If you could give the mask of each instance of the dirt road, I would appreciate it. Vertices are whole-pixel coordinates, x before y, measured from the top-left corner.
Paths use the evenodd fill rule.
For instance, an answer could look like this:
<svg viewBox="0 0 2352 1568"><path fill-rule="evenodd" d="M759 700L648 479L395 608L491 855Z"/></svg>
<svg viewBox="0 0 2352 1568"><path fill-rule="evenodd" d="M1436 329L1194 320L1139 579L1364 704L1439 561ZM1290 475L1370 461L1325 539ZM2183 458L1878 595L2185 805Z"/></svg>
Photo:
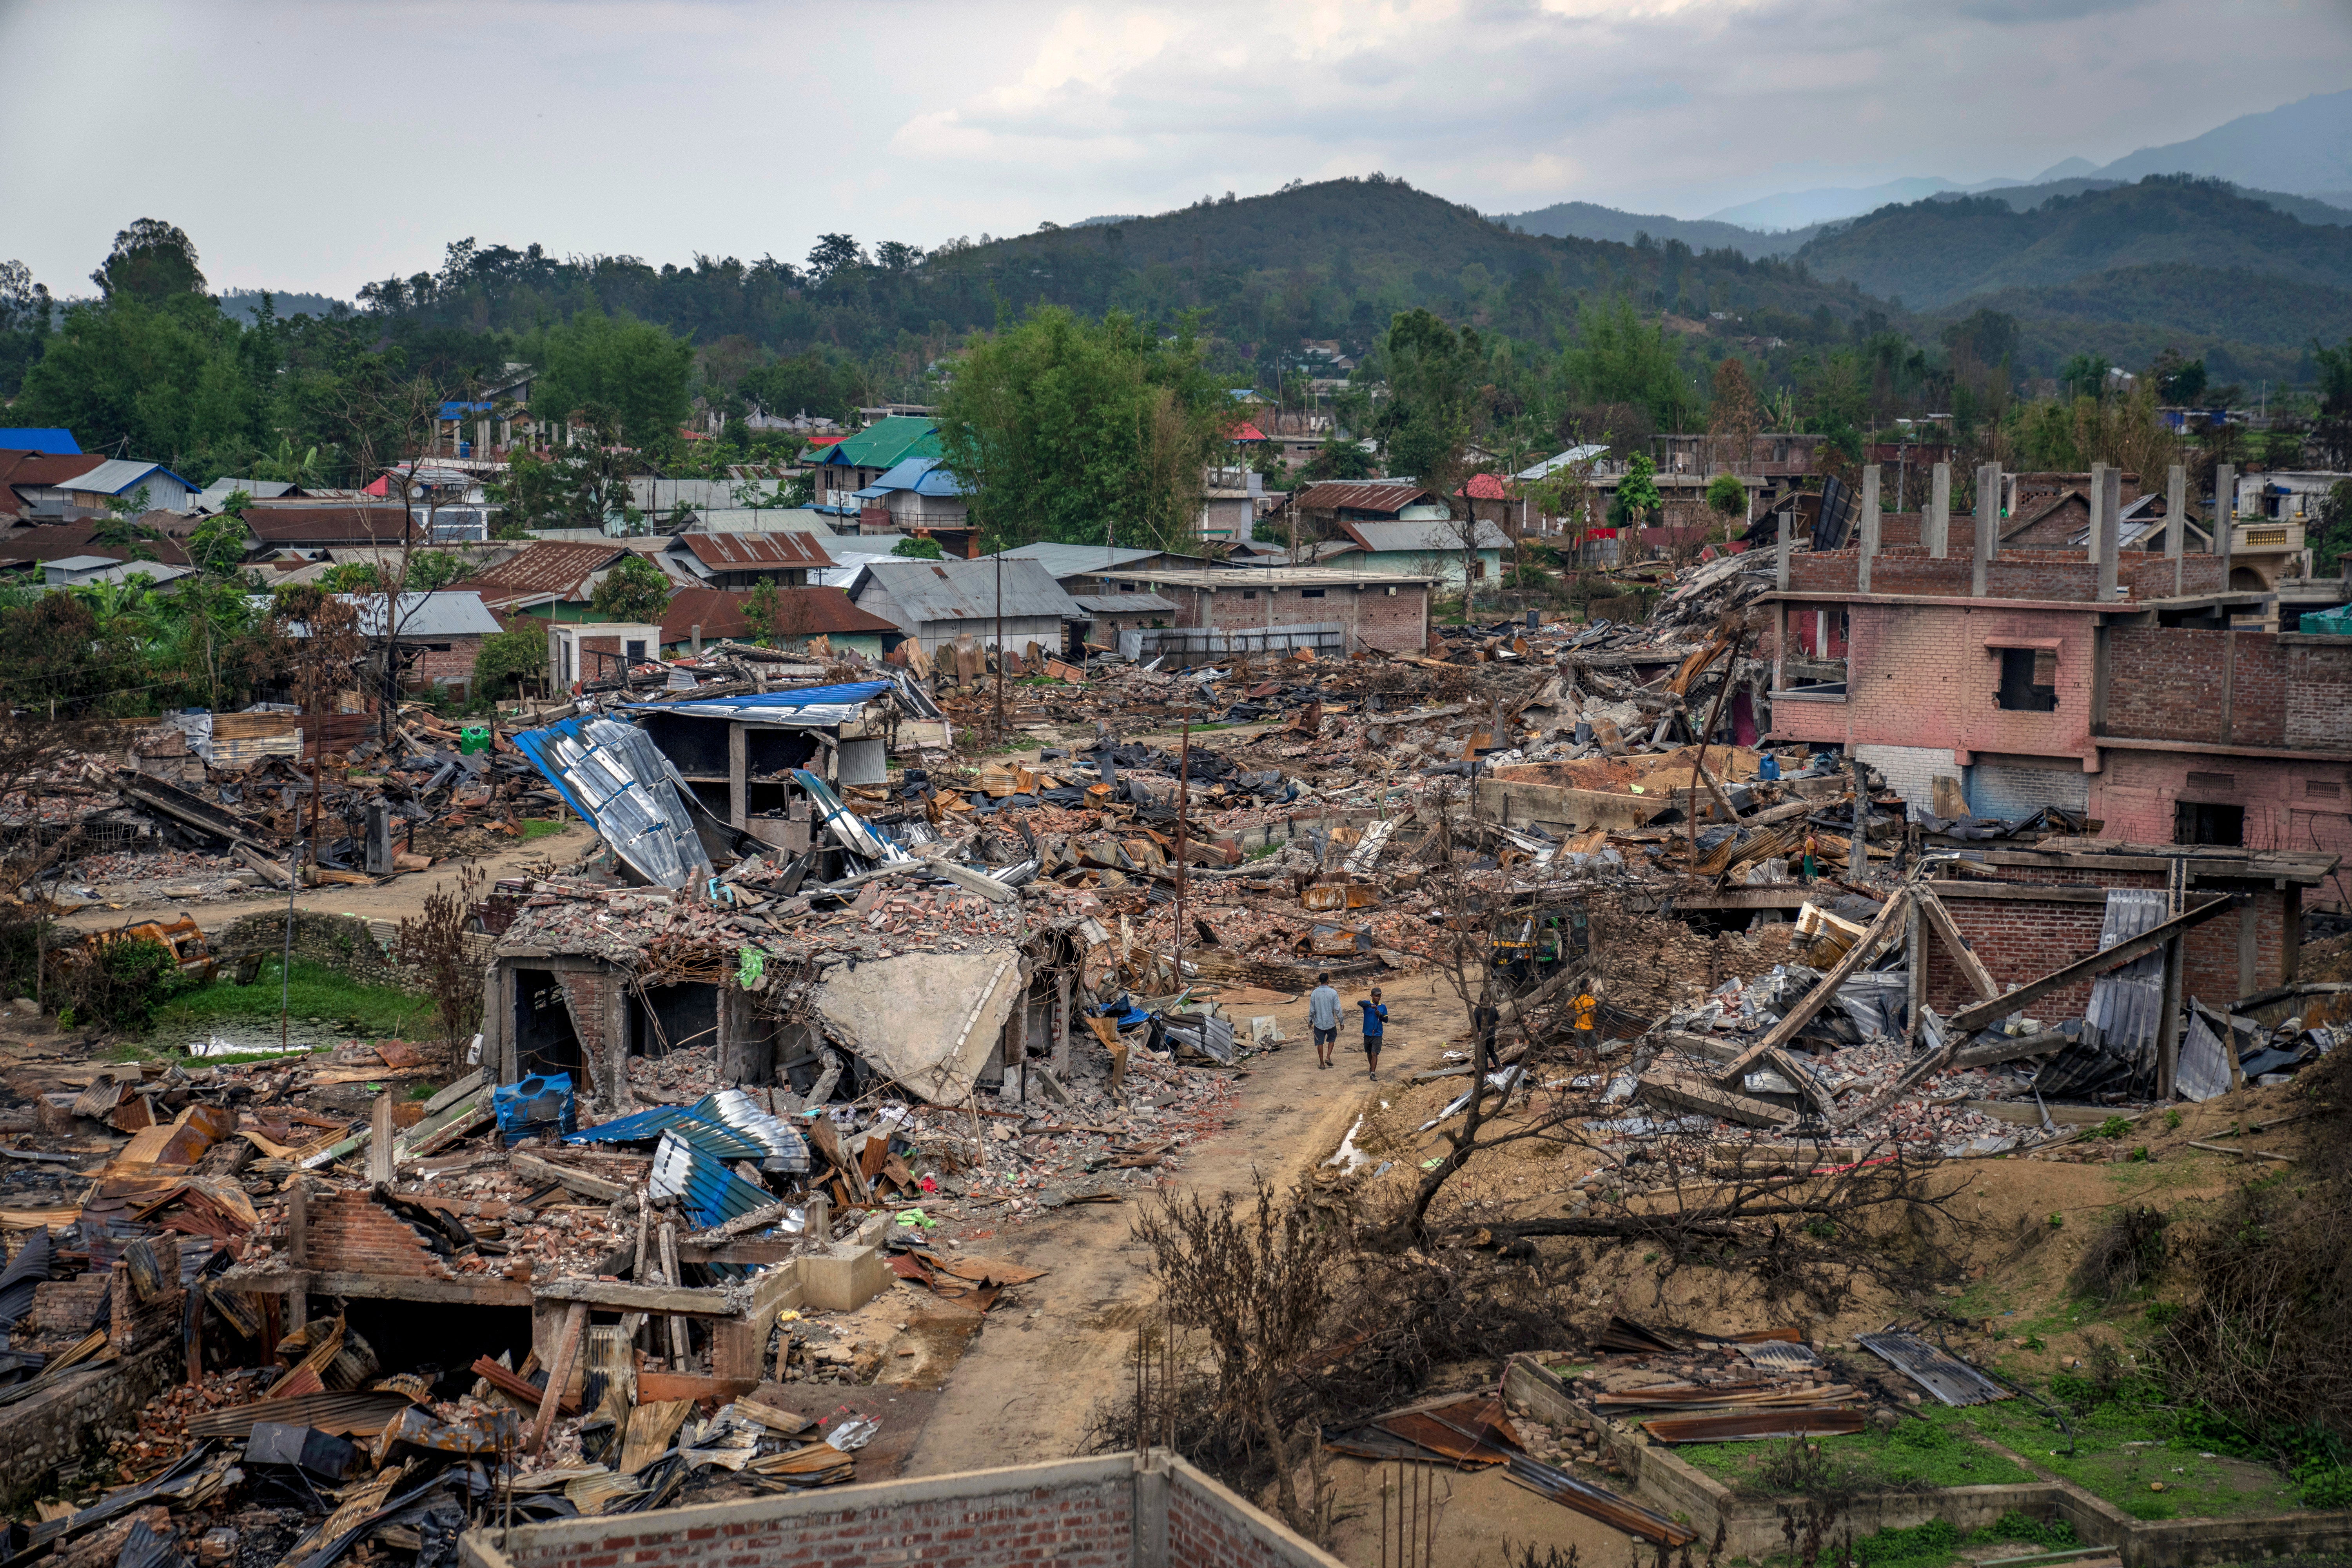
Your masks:
<svg viewBox="0 0 2352 1568"><path fill-rule="evenodd" d="M293 901L297 909L396 922L421 912L426 897L446 885L452 885L467 866L478 866L492 882L537 862L576 860L596 837L593 831L575 819L568 819L559 833L543 836L471 861L450 860L420 872L404 873L372 887L330 885L300 890ZM114 909L93 903L61 918L59 924L71 930L94 931L159 918L170 920L185 911L206 931L217 930L248 915L287 908L286 894L281 890L228 901L178 904L153 901Z"/></svg>
<svg viewBox="0 0 2352 1568"><path fill-rule="evenodd" d="M1026 1290L1038 1314L999 1322L994 1314L947 1381L907 1464L912 1476L1075 1456L1083 1450L1091 1411L1122 1386L1137 1326L1151 1300L1146 1253L1130 1237L1132 1206L1087 1205L988 1241L986 1250L1053 1273ZM1249 1012L1272 1012L1291 1041L1280 1051L1254 1058L1241 1093L1242 1110L1225 1129L1192 1145L1178 1182L1185 1192L1248 1194L1257 1173L1284 1184L1330 1152L1366 1100L1406 1073L1439 1064L1441 1050L1461 1026L1459 1002L1433 972L1383 984L1391 1020L1379 1083L1368 1082L1356 1033L1343 1028L1334 1069L1318 1069L1303 1001ZM1363 994L1361 983L1340 988L1345 1004Z"/></svg>

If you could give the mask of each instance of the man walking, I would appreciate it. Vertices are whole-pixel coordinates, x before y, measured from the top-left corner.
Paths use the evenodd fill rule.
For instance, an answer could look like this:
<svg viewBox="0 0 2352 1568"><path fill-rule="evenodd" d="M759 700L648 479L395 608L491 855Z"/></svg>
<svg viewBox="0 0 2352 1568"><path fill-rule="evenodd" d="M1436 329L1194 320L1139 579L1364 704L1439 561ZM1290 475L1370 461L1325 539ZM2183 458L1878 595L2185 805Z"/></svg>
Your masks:
<svg viewBox="0 0 2352 1568"><path fill-rule="evenodd" d="M1573 1026L1575 1043L1580 1051L1591 1052L1596 1045L1596 1030L1598 1000L1590 988L1581 989L1570 1004L1571 1020Z"/></svg>
<svg viewBox="0 0 2352 1568"><path fill-rule="evenodd" d="M1361 1013L1363 1047L1368 1060L1368 1076L1376 1081L1379 1058L1382 1045L1388 1011L1381 1000L1382 992L1376 987L1370 992L1370 998L1358 1004Z"/></svg>
<svg viewBox="0 0 2352 1568"><path fill-rule="evenodd" d="M1319 1068L1327 1069L1332 1067L1339 1016L1340 998L1337 990L1330 985L1328 973L1318 974L1318 984L1309 996L1309 1020Z"/></svg>

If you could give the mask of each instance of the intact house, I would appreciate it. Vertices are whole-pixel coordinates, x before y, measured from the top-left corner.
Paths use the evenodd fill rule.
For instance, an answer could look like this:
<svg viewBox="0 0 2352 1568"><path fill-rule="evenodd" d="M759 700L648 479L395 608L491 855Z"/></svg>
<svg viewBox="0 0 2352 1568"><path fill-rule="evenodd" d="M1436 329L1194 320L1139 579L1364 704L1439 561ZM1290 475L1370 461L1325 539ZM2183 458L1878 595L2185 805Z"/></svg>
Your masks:
<svg viewBox="0 0 2352 1568"><path fill-rule="evenodd" d="M279 551L312 555L340 547L400 547L406 542L424 542L423 531L413 523L405 508L396 504L280 502L252 505L244 514L248 555Z"/></svg>
<svg viewBox="0 0 2352 1568"><path fill-rule="evenodd" d="M469 592L446 590L398 595L391 607L390 627L403 689L461 698L468 694L482 641L503 629L477 595ZM355 608L360 634L373 638L384 634L386 600L383 595L346 595L338 596Z"/></svg>
<svg viewBox="0 0 2352 1568"><path fill-rule="evenodd" d="M523 614L549 619L585 620L595 615L590 603L601 581L632 551L621 542L578 542L541 541L527 542L503 559L449 584L450 588L475 592L495 611L502 615Z"/></svg>
<svg viewBox="0 0 2352 1568"><path fill-rule="evenodd" d="M1208 654L1307 647L1351 653L1361 647L1391 652L1419 652L1427 646L1430 595L1434 576L1307 567L1255 567L1193 571L1155 570L1143 574L1144 589L1173 604L1169 630L1135 634L1139 647L1181 647Z"/></svg>
<svg viewBox="0 0 2352 1568"><path fill-rule="evenodd" d="M192 564L184 548L184 536L179 532L190 521L173 514L152 512L133 521L133 526L150 536L126 542L99 542L91 536L107 530L110 540L120 540L110 521L21 525L0 534L0 567L19 571L47 563L98 557L113 563L151 562L177 568Z"/></svg>
<svg viewBox="0 0 2352 1568"><path fill-rule="evenodd" d="M852 495L859 503L857 532L866 535L889 534L936 539L946 553L970 558L977 531L970 519L967 494L961 481L932 455L909 456Z"/></svg>
<svg viewBox="0 0 2352 1568"><path fill-rule="evenodd" d="M821 636L834 652L856 652L877 661L905 637L897 626L857 608L840 587L805 586L777 590L772 624L755 627L747 615L754 597L750 591L699 587L683 588L672 597L661 621L661 650L670 658L700 651L705 642L767 640L771 647L798 651Z"/></svg>
<svg viewBox="0 0 2352 1568"><path fill-rule="evenodd" d="M1065 647L1065 624L1086 616L1044 566L1032 560L932 561L883 557L865 561L844 585L856 606L891 624L928 653L969 636L982 647L995 647L1001 632L1004 646L1018 651L1033 641L1051 649Z"/></svg>
<svg viewBox="0 0 2352 1568"><path fill-rule="evenodd" d="M755 533L683 533L673 538L666 553L673 575L713 588L748 589L764 581L781 588L805 585L812 571L822 571L835 564L820 542L812 534L793 531Z"/></svg>
<svg viewBox="0 0 2352 1568"><path fill-rule="evenodd" d="M2099 838L2160 847L2154 855L2211 847L2335 858L2352 851L2352 638L2276 630L2280 596L2230 592L2226 555L2114 547L2116 524L2102 520L2103 542L2084 550L2018 547L1990 539L1979 555L1976 519L1960 515L1923 544L1886 544L1870 518L1854 546L1817 553L1781 545L1769 609L1769 741L1842 747L1873 765L1918 811L1947 817L1958 803L1974 817L2015 820L2048 805L2086 817ZM2352 910L2343 873L2331 870L2315 893L2329 908Z"/></svg>
<svg viewBox="0 0 2352 1568"><path fill-rule="evenodd" d="M1449 513L1433 491L1409 479L1356 481L1322 481L1292 492L1286 510L1301 542L1342 537L1340 523L1440 520Z"/></svg>
<svg viewBox="0 0 2352 1568"><path fill-rule="evenodd" d="M187 512L199 489L163 465L135 460L110 459L62 481L57 488L63 492L65 515L103 514L121 502L142 504L142 510Z"/></svg>
<svg viewBox="0 0 2352 1568"><path fill-rule="evenodd" d="M1337 523L1338 536L1325 539L1316 549L1317 563L1349 571L1414 575L1436 579L1450 592L1461 593L1466 580L1477 592L1490 590L1500 582L1503 552L1511 540L1495 521L1449 519L1382 522L1349 521Z"/></svg>
<svg viewBox="0 0 2352 1568"><path fill-rule="evenodd" d="M863 503L856 495L911 457L940 458L937 422L929 416L893 416L880 419L854 435L810 452L807 470L813 481L816 510L826 515L855 520L862 514Z"/></svg>

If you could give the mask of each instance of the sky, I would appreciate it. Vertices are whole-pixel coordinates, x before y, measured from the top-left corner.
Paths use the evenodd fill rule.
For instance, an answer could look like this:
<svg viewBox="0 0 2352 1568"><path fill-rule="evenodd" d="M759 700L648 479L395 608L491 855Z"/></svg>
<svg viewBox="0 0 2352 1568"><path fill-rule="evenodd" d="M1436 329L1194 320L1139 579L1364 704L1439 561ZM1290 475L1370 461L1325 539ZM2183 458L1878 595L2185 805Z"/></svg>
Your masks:
<svg viewBox="0 0 2352 1568"><path fill-rule="evenodd" d="M696 253L800 260L823 232L920 244L1010 232L1376 170L1491 213L1576 199L1690 217L1774 192L1916 176L2024 178L2073 155L2101 163L2352 81L2352 0L1325 0L1149 5L941 0L745 4L720 0L0 0L0 58L13 61L0 248L60 295L84 294L116 231L142 216L175 222L193 237L210 284L350 294L365 280L436 268L457 238L689 263Z"/></svg>

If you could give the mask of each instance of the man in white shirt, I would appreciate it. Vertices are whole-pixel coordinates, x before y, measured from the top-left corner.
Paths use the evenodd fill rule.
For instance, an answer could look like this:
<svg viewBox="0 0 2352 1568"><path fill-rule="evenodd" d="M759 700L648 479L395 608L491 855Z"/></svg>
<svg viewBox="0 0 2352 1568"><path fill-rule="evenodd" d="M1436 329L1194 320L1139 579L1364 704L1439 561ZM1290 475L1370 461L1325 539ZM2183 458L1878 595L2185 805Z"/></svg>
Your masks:
<svg viewBox="0 0 2352 1568"><path fill-rule="evenodd" d="M1309 994L1309 1021L1320 1069L1332 1068L1339 1016L1340 998L1336 989L1330 985L1328 973L1318 973L1317 987Z"/></svg>

